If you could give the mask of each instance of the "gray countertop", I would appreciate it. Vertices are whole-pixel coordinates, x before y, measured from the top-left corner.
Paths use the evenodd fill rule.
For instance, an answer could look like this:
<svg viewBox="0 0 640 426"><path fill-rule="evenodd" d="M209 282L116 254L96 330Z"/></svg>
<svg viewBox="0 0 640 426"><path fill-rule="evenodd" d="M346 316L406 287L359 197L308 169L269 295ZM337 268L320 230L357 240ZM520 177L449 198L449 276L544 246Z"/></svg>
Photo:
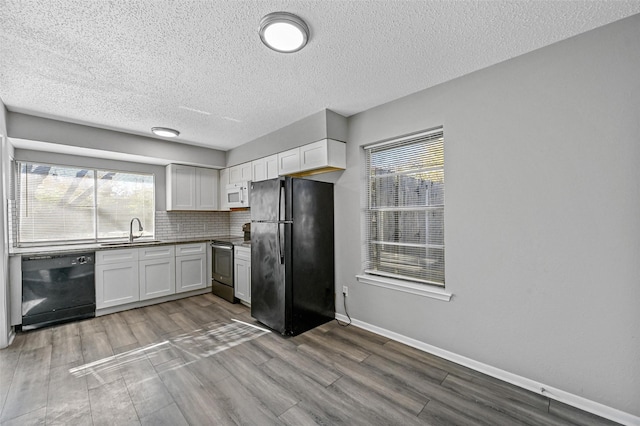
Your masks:
<svg viewBox="0 0 640 426"><path fill-rule="evenodd" d="M161 240L135 240L134 244L130 244L125 241L121 244L117 245L101 245L100 243L82 244L56 245L41 246L11 247L9 255L28 255L51 254L59 254L74 253L104 250L141 247L157 245L182 244L190 243L209 242L218 239L227 239L235 245L250 247L250 241L243 241L243 236L226 236L212 236L197 238L190 237L188 238L177 238Z"/></svg>

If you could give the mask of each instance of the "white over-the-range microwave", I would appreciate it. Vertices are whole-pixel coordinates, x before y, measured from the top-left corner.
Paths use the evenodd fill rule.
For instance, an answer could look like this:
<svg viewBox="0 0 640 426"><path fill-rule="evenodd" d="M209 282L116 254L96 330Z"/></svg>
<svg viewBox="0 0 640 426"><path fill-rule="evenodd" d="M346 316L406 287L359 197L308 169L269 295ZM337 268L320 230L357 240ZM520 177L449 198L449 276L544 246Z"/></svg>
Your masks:
<svg viewBox="0 0 640 426"><path fill-rule="evenodd" d="M249 207L249 202L250 182L246 180L245 182L230 184L226 186L226 198L229 208L244 208Z"/></svg>

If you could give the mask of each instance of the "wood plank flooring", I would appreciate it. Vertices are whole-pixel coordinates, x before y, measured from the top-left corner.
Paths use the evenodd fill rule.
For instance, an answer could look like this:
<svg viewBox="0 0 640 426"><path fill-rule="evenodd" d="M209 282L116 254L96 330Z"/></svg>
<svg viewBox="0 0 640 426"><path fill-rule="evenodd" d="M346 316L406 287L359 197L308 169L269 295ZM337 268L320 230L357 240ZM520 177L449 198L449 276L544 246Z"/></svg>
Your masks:
<svg viewBox="0 0 640 426"><path fill-rule="evenodd" d="M605 425L614 423L556 402L399 343L354 327L341 327L334 321L294 338L284 338L266 330L251 318L249 309L242 305L233 305L210 294L189 298L92 319L18 334L13 344L0 352L0 424L9 425L247 425Z"/></svg>

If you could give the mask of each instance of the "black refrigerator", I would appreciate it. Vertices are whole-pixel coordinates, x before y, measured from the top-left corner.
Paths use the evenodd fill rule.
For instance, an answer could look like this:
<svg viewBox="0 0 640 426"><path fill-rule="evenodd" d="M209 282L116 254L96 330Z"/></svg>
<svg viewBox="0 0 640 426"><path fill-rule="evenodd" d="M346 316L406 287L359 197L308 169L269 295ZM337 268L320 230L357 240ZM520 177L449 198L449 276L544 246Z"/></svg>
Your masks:
<svg viewBox="0 0 640 426"><path fill-rule="evenodd" d="M284 335L297 335L335 318L334 259L334 219L333 184L329 183L289 177L279 178L251 183L250 201L251 211L251 314L259 322Z"/></svg>

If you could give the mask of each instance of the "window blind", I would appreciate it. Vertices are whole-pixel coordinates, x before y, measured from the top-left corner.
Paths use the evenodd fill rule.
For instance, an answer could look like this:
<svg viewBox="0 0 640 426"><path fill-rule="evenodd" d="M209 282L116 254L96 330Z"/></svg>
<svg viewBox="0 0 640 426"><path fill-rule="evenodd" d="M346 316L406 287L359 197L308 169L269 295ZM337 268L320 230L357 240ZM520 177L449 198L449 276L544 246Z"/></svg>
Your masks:
<svg viewBox="0 0 640 426"><path fill-rule="evenodd" d="M18 224L17 243L96 241L128 236L130 219L139 216L145 229L143 235L154 236L154 176L150 174L143 174L80 168L64 166L17 162L16 199Z"/></svg>
<svg viewBox="0 0 640 426"><path fill-rule="evenodd" d="M364 269L366 273L444 286L444 138L442 128L435 130L413 135L387 142L365 147L367 188L366 192L365 225L366 252Z"/></svg>

